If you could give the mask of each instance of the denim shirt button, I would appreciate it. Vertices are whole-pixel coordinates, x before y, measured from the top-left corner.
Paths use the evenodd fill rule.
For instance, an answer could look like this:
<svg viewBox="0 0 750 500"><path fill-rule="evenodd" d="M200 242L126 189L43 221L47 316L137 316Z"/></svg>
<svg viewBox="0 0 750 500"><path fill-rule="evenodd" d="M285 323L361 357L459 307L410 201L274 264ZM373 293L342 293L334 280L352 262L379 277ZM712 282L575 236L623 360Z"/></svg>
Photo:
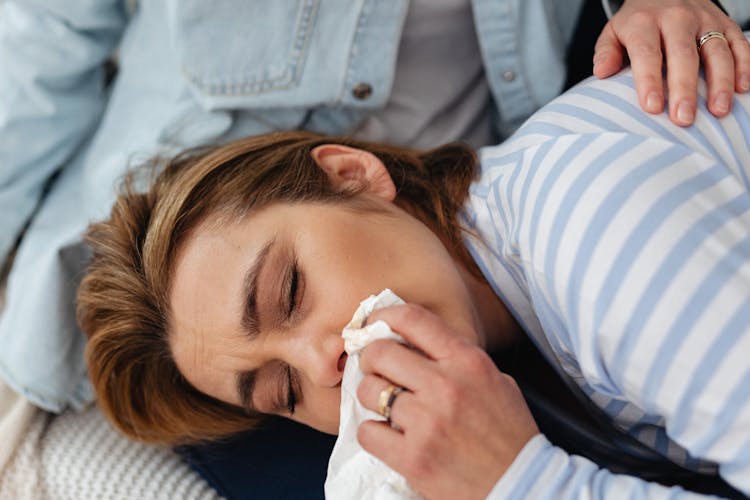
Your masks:
<svg viewBox="0 0 750 500"><path fill-rule="evenodd" d="M502 73L502 77L506 82L510 82L514 81L516 77L516 73L515 72L510 70L507 70Z"/></svg>
<svg viewBox="0 0 750 500"><path fill-rule="evenodd" d="M366 99L372 95L373 91L372 87L370 84L362 82L353 87L352 91L352 95L358 100L362 100Z"/></svg>

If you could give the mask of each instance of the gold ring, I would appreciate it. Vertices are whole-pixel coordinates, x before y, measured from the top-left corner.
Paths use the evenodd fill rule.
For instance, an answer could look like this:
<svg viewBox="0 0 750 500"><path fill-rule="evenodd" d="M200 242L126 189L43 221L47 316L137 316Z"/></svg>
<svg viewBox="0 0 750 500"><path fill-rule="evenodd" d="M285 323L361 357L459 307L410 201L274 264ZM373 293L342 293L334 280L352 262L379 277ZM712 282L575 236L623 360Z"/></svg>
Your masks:
<svg viewBox="0 0 750 500"><path fill-rule="evenodd" d="M393 405L398 395L404 391L404 387L396 387L394 390L390 391L389 397L387 402L385 406L383 415L386 419L386 422L393 428L397 428L391 420L391 413Z"/></svg>
<svg viewBox="0 0 750 500"><path fill-rule="evenodd" d="M383 416L387 418L386 411L390 413L389 403L392 405L391 399L393 392L399 389L395 385L390 385L382 390L379 395L378 402L378 413Z"/></svg>
<svg viewBox="0 0 750 500"><path fill-rule="evenodd" d="M716 31L708 31L700 36L697 42L697 48L699 52L704 44L708 41L715 38L717 39L721 39L727 42L727 40L724 34L720 32Z"/></svg>
<svg viewBox="0 0 750 500"><path fill-rule="evenodd" d="M384 417L385 417L386 421L391 427L395 428L395 427L391 420L391 413L393 405L396 399L405 389L394 385L390 385L382 390L379 395L378 402L378 413Z"/></svg>

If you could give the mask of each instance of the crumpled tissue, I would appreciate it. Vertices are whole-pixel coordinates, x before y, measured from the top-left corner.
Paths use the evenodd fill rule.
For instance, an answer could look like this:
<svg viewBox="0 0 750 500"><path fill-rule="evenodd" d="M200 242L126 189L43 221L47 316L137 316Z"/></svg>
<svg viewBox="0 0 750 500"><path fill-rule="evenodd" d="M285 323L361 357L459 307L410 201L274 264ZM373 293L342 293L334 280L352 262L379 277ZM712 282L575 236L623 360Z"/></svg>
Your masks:
<svg viewBox="0 0 750 500"><path fill-rule="evenodd" d="M386 420L382 416L362 406L357 398L356 390L364 376L360 368L359 359L360 351L372 341L384 338L394 339L403 343L403 339L391 330L385 322L378 321L363 327L365 320L376 309L405 303L388 288L376 296L372 295L363 301L355 312L352 319L342 332L348 356L343 375L341 389L340 425L338 436L329 461L327 477L324 488L326 500L370 500L421 499L422 497L411 488L405 478L390 468L380 460L367 452L359 444L356 436L359 424L366 420Z"/></svg>

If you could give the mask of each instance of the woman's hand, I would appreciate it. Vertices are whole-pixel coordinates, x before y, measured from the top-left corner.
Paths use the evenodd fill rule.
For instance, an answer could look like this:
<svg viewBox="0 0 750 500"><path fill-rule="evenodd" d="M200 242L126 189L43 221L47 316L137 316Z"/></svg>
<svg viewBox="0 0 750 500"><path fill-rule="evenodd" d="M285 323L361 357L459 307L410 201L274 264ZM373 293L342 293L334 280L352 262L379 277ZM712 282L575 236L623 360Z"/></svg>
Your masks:
<svg viewBox="0 0 750 500"><path fill-rule="evenodd" d="M363 351L360 363L365 376L358 390L358 398L365 407L378 412L379 394L391 384L407 388L393 402L391 417L395 429L384 422L368 421L359 426L358 439L364 448L400 473L421 493L429 498L484 498L524 446L539 431L515 382L511 377L500 372L486 353L458 336L439 317L416 305L409 304L382 309L374 312L369 321L384 320L410 344L420 352L391 340L375 341Z"/></svg>
<svg viewBox="0 0 750 500"><path fill-rule="evenodd" d="M701 60L705 66L708 89L707 107L717 118L726 115L731 109L734 91L747 92L750 88L750 45L738 25L709 0L627 0L604 28L597 42L594 57L594 74L601 79L610 76L624 67L626 53L630 60L641 107L647 112L658 113L664 109L664 95L662 71L662 60L666 60L670 119L677 125L689 125L694 121L697 98L698 70ZM699 52L696 48L696 39L710 30L724 33L727 41L717 38L707 41Z"/></svg>

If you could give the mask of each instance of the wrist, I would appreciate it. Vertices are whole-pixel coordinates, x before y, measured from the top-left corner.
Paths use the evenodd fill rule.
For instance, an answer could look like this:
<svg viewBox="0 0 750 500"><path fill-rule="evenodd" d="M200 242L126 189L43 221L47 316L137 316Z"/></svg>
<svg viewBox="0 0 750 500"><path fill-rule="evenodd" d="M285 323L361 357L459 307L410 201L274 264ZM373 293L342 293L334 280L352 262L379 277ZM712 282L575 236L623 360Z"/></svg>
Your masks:
<svg viewBox="0 0 750 500"><path fill-rule="evenodd" d="M516 489L528 486L525 482L529 471L535 464L544 463L544 457L554 453L554 447L543 434L538 433L528 441L515 458L509 467L505 470L487 495L487 499L489 500L513 497Z"/></svg>

